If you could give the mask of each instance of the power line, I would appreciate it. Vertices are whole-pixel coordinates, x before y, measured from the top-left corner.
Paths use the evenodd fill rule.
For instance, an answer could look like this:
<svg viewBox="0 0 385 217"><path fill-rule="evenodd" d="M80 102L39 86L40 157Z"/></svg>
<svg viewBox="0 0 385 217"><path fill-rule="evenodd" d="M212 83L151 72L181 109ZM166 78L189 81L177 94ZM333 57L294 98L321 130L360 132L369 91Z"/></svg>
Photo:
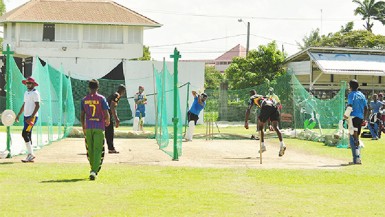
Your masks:
<svg viewBox="0 0 385 217"><path fill-rule="evenodd" d="M287 42L274 39L266 37L253 34L250 34L250 35L255 37L260 38L266 39L271 41L275 41L289 45L295 46L299 46L298 45Z"/></svg>
<svg viewBox="0 0 385 217"><path fill-rule="evenodd" d="M148 10L140 10L144 12L173 15L182 16L205 17L214 18L239 19L240 18L244 19L261 20L272 20L283 21L281 20L288 21L319 21L320 19L319 17L309 18L288 17L265 17L245 16L224 15L215 15L205 14L189 13L185 13L172 11L168 11ZM352 19L348 18L329 18L327 19L323 18L323 21L339 22L344 21L352 21ZM362 19L354 19L358 21Z"/></svg>
<svg viewBox="0 0 385 217"><path fill-rule="evenodd" d="M220 40L236 37L238 37L243 35L245 34L237 34L239 35L228 36L216 38L201 40L195 41L183 42L171 44L157 45L150 46L152 45L148 46L152 48L161 47L166 47L180 45L192 44L199 43L207 42L211 41Z"/></svg>
<svg viewBox="0 0 385 217"><path fill-rule="evenodd" d="M180 45L192 44L208 42L213 41L220 40L237 37L241 36L245 36L247 34L239 34L235 35L229 36L215 38L200 40L196 41L182 42L171 44L155 45L151 45L148 47L153 48L158 48L175 46ZM298 45L291 43L274 39L258 35L252 34L249 35L259 38L261 38L266 39L271 41L275 41L289 45L296 46Z"/></svg>

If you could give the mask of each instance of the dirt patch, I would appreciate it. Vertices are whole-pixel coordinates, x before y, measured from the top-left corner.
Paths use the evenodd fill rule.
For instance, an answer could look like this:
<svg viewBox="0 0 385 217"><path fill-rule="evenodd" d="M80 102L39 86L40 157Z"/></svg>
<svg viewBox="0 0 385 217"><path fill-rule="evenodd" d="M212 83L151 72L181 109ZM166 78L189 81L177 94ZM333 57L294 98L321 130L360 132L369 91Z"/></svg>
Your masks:
<svg viewBox="0 0 385 217"><path fill-rule="evenodd" d="M183 142L182 155L178 161L173 161L171 157L159 149L154 139L121 139L119 138L115 140L115 147L121 154L106 154L104 163L109 164L120 164L170 166L180 166L210 168L238 168L236 167L258 168L313 169L339 169L344 162L340 160L313 155L296 151L290 149L290 143L286 143L287 147L286 154L282 157L278 157L279 145L277 139L266 140L267 151L263 153L263 161L260 165L259 152L259 142L255 140L219 140L209 141L197 139L191 142ZM36 152L36 156L35 163L45 162L49 163L53 162L58 163L88 163L85 150L84 139L80 138L70 138L54 143ZM10 159L0 159L0 162L18 162L26 156L17 156Z"/></svg>

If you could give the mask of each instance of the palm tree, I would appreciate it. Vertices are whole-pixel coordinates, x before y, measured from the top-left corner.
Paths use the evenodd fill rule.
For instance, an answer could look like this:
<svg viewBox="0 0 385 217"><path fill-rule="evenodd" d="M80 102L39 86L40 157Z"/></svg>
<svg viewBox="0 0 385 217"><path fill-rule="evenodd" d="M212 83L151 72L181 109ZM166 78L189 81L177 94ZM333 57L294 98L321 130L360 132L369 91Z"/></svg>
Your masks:
<svg viewBox="0 0 385 217"><path fill-rule="evenodd" d="M366 20L366 24L364 26L367 31L372 32L373 22L371 22L371 19L378 20L383 23L385 22L384 19L383 12L385 3L384 1L380 1L376 2L376 0L365 0L362 2L359 0L353 0L353 2L358 4L359 6L354 10L354 14L357 15L357 14L362 15L362 20Z"/></svg>

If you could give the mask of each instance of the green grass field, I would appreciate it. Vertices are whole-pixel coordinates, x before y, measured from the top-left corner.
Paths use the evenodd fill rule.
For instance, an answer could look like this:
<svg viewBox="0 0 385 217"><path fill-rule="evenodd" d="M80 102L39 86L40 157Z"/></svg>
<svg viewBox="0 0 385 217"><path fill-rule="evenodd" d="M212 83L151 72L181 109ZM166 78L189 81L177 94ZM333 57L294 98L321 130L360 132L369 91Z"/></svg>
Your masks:
<svg viewBox="0 0 385 217"><path fill-rule="evenodd" d="M239 168L229 169L145 166L136 166L120 164L104 164L103 175L93 182L87 180L88 167L86 164L73 164L42 163L28 164L6 162L0 163L0 199L1 209L0 216L385 216L383 205L385 201L385 195L382 191L385 187L385 146L383 140L373 141L365 139L365 148L362 153L363 165L342 167L338 169L309 170L305 169L257 169ZM318 143L292 139L286 143L291 144L291 149L350 161L350 150L328 147Z"/></svg>

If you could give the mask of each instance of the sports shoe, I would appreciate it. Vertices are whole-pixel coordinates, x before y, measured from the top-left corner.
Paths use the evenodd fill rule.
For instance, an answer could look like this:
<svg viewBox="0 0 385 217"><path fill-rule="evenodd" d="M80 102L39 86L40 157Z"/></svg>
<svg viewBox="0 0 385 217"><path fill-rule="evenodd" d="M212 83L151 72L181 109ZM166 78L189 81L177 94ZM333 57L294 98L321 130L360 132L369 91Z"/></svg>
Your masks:
<svg viewBox="0 0 385 217"><path fill-rule="evenodd" d="M355 164L354 162L350 162L347 164L352 165L362 165L362 164L361 160L357 160Z"/></svg>
<svg viewBox="0 0 385 217"><path fill-rule="evenodd" d="M286 146L281 146L280 149L279 153L279 157L282 157L284 155L286 148Z"/></svg>
<svg viewBox="0 0 385 217"><path fill-rule="evenodd" d="M94 180L95 180L97 175L96 174L95 172L91 171L90 174L89 179L93 181Z"/></svg>
<svg viewBox="0 0 385 217"><path fill-rule="evenodd" d="M111 154L119 154L119 152L114 149L113 150L109 150L108 153Z"/></svg>
<svg viewBox="0 0 385 217"><path fill-rule="evenodd" d="M31 154L28 154L26 158L27 159L21 160L23 163L30 163L28 162L33 163L34 162L35 156Z"/></svg>
<svg viewBox="0 0 385 217"><path fill-rule="evenodd" d="M259 151L260 154L262 150L262 153L266 151L266 149L267 151L266 146L262 146L260 150Z"/></svg>

